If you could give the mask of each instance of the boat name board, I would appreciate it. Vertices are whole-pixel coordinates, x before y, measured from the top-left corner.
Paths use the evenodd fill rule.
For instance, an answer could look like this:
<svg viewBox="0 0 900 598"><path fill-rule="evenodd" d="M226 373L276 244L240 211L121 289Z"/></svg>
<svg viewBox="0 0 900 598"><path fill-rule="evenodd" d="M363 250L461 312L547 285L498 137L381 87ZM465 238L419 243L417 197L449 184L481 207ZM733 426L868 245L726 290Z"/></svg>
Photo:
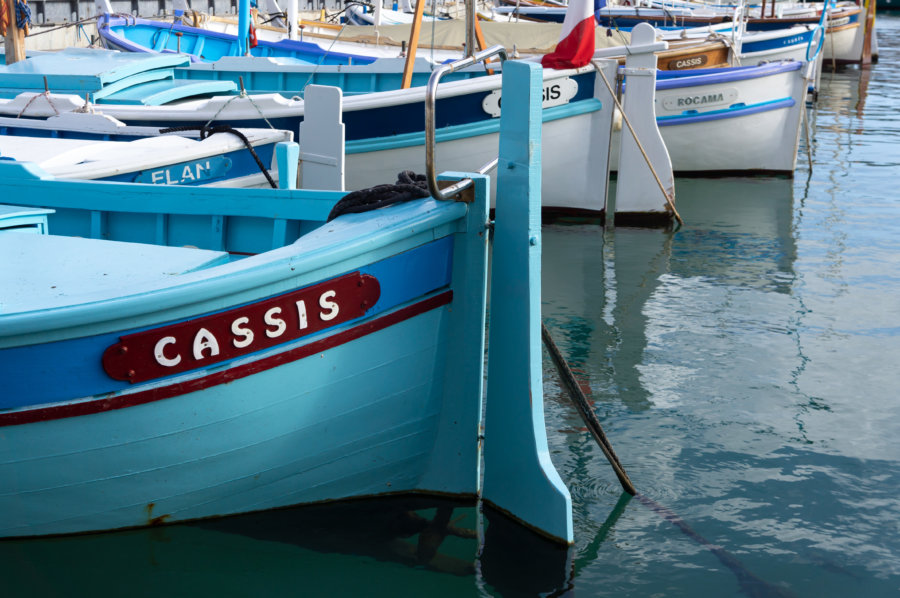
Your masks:
<svg viewBox="0 0 900 598"><path fill-rule="evenodd" d="M375 305L380 296L380 285L376 277L356 272L299 290L214 314L120 337L119 342L107 348L102 357L103 368L111 378L135 383L142 382L222 362L312 334L362 316Z"/></svg>
<svg viewBox="0 0 900 598"><path fill-rule="evenodd" d="M778 46L786 48L808 42L809 38L804 35L799 35L790 37L783 38L778 42Z"/></svg>
<svg viewBox="0 0 900 598"><path fill-rule="evenodd" d="M727 88L704 94L694 95L671 95L663 98L663 106L668 110L681 110L718 105L733 104L739 95L737 88Z"/></svg>
<svg viewBox="0 0 900 598"><path fill-rule="evenodd" d="M693 69L708 64L709 56L704 54L698 56L686 57L670 60L667 65L667 70L672 70Z"/></svg>
<svg viewBox="0 0 900 598"><path fill-rule="evenodd" d="M846 25L850 23L850 19L849 15L844 17L841 17L828 20L828 27L832 28L841 26Z"/></svg>
<svg viewBox="0 0 900 598"><path fill-rule="evenodd" d="M162 168L141 171L134 178L133 182L151 184L178 185L220 178L225 176L231 168L232 162L229 158L222 156L215 156L208 159L178 164Z"/></svg>
<svg viewBox="0 0 900 598"><path fill-rule="evenodd" d="M567 77L544 82L542 98L542 108L546 108L566 104L575 96L578 90L578 84L574 79ZM501 112L501 90L497 89L487 95L482 102L482 107L484 111L493 117L499 117Z"/></svg>

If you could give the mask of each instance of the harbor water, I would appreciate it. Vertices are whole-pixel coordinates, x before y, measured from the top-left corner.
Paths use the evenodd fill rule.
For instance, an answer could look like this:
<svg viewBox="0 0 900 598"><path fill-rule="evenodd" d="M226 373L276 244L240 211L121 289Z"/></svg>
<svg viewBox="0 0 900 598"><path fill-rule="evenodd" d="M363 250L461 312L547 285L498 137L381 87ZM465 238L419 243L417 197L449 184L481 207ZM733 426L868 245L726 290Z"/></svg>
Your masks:
<svg viewBox="0 0 900 598"><path fill-rule="evenodd" d="M543 320L569 362L641 496L627 497L566 396L549 356L544 357L544 399L551 458L572 493L575 543L568 551L547 543L490 512L482 517L474 506L430 499L360 501L126 532L0 543L0 596L18 596L556 596L878 597L900 595L900 292L900 48L900 16L877 16L880 61L869 70L852 68L824 74L817 105L809 111L812 144L802 143L795 178L677 179L677 206L686 224L674 230L619 228L607 230L593 224L551 224L543 228Z"/></svg>

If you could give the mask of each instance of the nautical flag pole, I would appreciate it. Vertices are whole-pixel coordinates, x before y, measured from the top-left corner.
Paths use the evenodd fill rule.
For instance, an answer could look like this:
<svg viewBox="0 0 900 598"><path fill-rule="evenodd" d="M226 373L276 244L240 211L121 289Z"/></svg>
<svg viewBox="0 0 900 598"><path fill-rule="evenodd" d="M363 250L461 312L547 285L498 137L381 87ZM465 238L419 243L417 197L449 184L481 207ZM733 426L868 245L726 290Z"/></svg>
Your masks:
<svg viewBox="0 0 900 598"><path fill-rule="evenodd" d="M545 68L559 69L578 68L589 64L593 56L595 48L595 34L596 22L593 9L594 5L593 0L570 0L565 15L559 42L553 52L547 54L542 58L541 63Z"/></svg>

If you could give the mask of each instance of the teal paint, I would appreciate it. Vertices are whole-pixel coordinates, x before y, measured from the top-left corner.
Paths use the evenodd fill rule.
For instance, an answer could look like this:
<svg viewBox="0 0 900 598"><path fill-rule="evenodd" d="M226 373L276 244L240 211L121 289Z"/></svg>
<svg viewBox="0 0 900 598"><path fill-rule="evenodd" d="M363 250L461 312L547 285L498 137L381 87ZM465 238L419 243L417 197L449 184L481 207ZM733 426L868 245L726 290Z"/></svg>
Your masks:
<svg viewBox="0 0 900 598"><path fill-rule="evenodd" d="M276 145L275 152L279 179L278 183L279 189L297 189L298 172L299 162L299 145L294 142L281 142Z"/></svg>
<svg viewBox="0 0 900 598"><path fill-rule="evenodd" d="M570 494L549 458L543 408L540 323L541 319L540 285L541 233L541 115L542 71L540 65L507 61L503 73L503 97L507 98L501 116L501 132L493 254L492 258L487 400L484 454L484 500L547 536L570 545L574 541Z"/></svg>

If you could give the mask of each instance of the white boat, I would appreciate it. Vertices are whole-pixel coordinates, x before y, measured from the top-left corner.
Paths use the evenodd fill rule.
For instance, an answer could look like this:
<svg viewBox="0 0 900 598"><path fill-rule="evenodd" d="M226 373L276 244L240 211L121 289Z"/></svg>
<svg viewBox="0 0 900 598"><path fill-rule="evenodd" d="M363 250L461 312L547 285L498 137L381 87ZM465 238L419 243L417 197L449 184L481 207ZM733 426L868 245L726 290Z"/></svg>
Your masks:
<svg viewBox="0 0 900 598"><path fill-rule="evenodd" d="M675 173L685 175L784 174L791 175L795 168L808 83L812 74L808 63L787 61L747 67L702 71L664 72L657 82L656 105L657 124L670 154Z"/></svg>
<svg viewBox="0 0 900 598"><path fill-rule="evenodd" d="M37 164L45 171L59 178L194 186L265 187L276 186L277 177L276 144L293 141L292 132L274 129L253 129L233 130L226 128L210 131L181 131L176 134L161 134L158 127L130 127L106 115L75 112L68 112L45 119L22 119L0 116L0 157Z"/></svg>
<svg viewBox="0 0 900 598"><path fill-rule="evenodd" d="M544 69L542 192L545 210L601 216L606 208L607 171L595 165L608 163L609 139L615 106L603 79L615 80L616 61L604 61L602 66L563 70ZM342 118L346 132L345 189L359 189L386 182L404 169L424 171L424 122L425 86L345 96L342 106ZM490 162L497 154L501 76L496 74L448 81L437 89L437 159L442 169L462 171ZM242 128L273 127L297 132L305 113L305 100L274 93L187 99L159 106L129 104L97 103L94 109L131 125L179 126L223 123ZM80 109L85 103L79 96L53 96L52 101L33 101L39 94L26 94L0 103L0 114L45 118L59 112ZM633 46L632 57L665 49L666 45L654 41ZM46 68L65 69L66 54L59 53L46 62ZM651 110L644 115L631 115L635 121L643 120L655 127ZM272 76L284 76L278 64L270 64ZM660 173L671 173L668 163L655 166ZM83 63L84 51L71 54ZM664 202L657 209L667 212ZM339 66L331 67L341 77ZM209 72L213 78L217 75L213 67Z"/></svg>

